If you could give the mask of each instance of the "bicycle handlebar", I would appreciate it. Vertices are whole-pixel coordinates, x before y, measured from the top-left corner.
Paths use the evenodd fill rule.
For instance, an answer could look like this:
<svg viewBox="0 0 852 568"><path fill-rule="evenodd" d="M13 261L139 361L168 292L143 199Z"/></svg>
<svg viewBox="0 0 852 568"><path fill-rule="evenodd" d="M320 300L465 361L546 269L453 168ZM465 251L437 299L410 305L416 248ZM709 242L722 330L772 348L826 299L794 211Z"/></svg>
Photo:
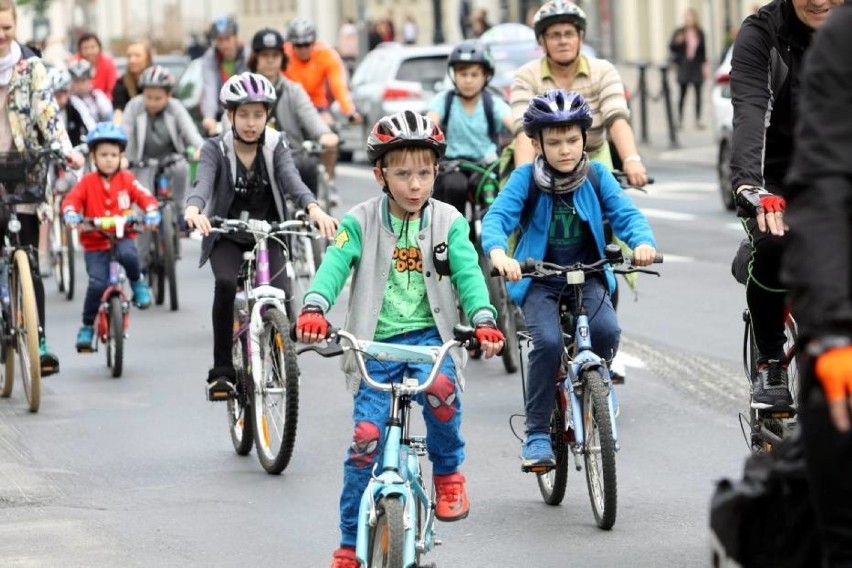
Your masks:
<svg viewBox="0 0 852 568"><path fill-rule="evenodd" d="M133 161L128 161L128 168L145 168L150 167L155 169L165 169L181 161L186 161L187 157L183 154L179 153L171 153L161 158L150 158Z"/></svg>
<svg viewBox="0 0 852 568"><path fill-rule="evenodd" d="M614 269L613 271L618 274L644 273L659 276L658 272L634 266L632 257L623 255L618 245L609 244L605 250L606 257L590 264L579 263L572 265L560 265L543 261L539 261L529 258L520 263L522 276L533 278L542 278L550 276L562 276L572 272L579 272L588 273L597 272L607 265L625 264L629 267L625 269ZM664 258L661 253L657 253L653 261L654 264L663 263ZM500 272L492 266L490 276L501 276Z"/></svg>
<svg viewBox="0 0 852 568"><path fill-rule="evenodd" d="M313 229L313 224L307 219L305 214L300 215L297 213L297 219L271 223L267 221L254 219L226 219L216 216L210 218L211 227L213 232L224 233L230 233L243 232L268 236L275 234L302 234L304 229Z"/></svg>
<svg viewBox="0 0 852 568"><path fill-rule="evenodd" d="M470 349L478 349L478 342L474 336L474 328L457 325L453 329L453 338L439 346L429 346L407 345L361 340L350 333L338 328L329 328L326 346L310 345L297 349L299 354L309 351L313 351L326 358L338 356L348 351L354 352L363 379L372 388L382 391L396 390L402 394L415 395L428 389L440 371L441 366L449 351L455 347L464 347ZM423 384L407 379L402 383L384 383L374 380L367 371L365 353L378 361L386 361L420 363L432 363L432 369ZM349 345L340 345L341 339L345 340ZM291 329L291 337L295 332L295 325Z"/></svg>
<svg viewBox="0 0 852 568"><path fill-rule="evenodd" d="M82 231L96 231L109 237L114 235L118 238L123 238L126 230L132 230L139 231L145 228L144 222L134 216L126 216L116 215L114 216L92 217L84 217L78 224Z"/></svg>
<svg viewBox="0 0 852 568"><path fill-rule="evenodd" d="M631 184L628 179L627 174L622 171L618 170L613 170L611 173L619 183L623 189L635 189L647 193L647 190L643 187L641 187ZM647 184L651 184L655 183L655 178L648 176L647 179Z"/></svg>
<svg viewBox="0 0 852 568"><path fill-rule="evenodd" d="M317 141L313 140L304 140L301 146L303 151L310 155L319 156L333 152L337 152L340 145L339 141L337 146L329 148L325 147Z"/></svg>

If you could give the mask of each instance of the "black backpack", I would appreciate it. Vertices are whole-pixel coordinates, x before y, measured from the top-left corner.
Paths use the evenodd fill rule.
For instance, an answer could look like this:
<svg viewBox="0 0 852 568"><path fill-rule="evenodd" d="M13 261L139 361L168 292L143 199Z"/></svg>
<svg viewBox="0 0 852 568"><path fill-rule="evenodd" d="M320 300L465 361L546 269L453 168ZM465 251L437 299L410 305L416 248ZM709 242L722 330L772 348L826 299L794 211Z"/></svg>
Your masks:
<svg viewBox="0 0 852 568"><path fill-rule="evenodd" d="M489 138L499 150L499 136L497 130L497 125L494 120L494 106L493 95L485 88L481 93L483 103L483 107L487 122ZM452 102L457 93L455 89L446 92L443 117L441 127L446 138L449 125L449 118L452 106Z"/></svg>

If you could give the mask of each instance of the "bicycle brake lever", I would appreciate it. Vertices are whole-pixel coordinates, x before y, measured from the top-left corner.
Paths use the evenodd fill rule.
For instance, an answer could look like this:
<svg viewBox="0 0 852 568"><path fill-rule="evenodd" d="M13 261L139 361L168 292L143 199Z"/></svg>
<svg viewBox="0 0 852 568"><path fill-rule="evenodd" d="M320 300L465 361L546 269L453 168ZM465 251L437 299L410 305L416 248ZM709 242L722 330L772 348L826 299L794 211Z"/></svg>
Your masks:
<svg viewBox="0 0 852 568"><path fill-rule="evenodd" d="M630 267L626 269L616 269L612 271L616 274L628 275L635 273L641 273L658 276L658 277L662 275L660 273L652 270L636 267Z"/></svg>
<svg viewBox="0 0 852 568"><path fill-rule="evenodd" d="M313 351L323 357L330 358L344 354L345 348L335 341L328 341L325 345L314 344L298 348L297 353L299 355L308 351Z"/></svg>

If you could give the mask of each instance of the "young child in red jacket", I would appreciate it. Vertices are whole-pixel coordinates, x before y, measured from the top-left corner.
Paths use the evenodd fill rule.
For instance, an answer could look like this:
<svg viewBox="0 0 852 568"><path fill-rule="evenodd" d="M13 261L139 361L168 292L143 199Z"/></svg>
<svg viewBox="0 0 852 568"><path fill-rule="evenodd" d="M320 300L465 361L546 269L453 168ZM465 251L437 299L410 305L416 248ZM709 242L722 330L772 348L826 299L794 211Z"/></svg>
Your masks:
<svg viewBox="0 0 852 568"><path fill-rule="evenodd" d="M129 214L134 203L145 211L144 223L148 226L157 226L160 222L158 202L147 189L141 186L130 171L120 169L121 156L127 144L126 132L112 123L100 123L86 136L97 172L86 174L64 199L61 206L66 223L73 228L85 217L101 217ZM89 281L83 308L82 325L77 335L76 344L78 352L91 350L94 337L94 322L102 295L109 283L110 242L107 237L95 231L81 232L80 241L85 251L86 265ZM117 243L118 258L132 287L134 304L141 309L150 307L150 294L147 286L141 276L139 255L134 241L136 233L128 232Z"/></svg>

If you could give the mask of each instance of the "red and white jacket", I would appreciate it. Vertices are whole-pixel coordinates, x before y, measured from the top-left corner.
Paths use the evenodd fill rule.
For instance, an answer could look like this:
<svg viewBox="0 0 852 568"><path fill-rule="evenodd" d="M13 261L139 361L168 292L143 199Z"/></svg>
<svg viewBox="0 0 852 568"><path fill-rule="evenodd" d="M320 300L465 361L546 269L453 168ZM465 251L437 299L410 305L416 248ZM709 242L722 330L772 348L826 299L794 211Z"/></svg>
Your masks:
<svg viewBox="0 0 852 568"><path fill-rule="evenodd" d="M135 176L128 170L119 170L109 181L108 186L98 172L87 173L66 196L60 206L63 213L70 209L78 213L83 217L99 217L119 215L126 215L132 213L132 205L135 204L145 211L155 210L159 206L156 198L136 180ZM80 241L85 251L89 252L94 251L109 250L110 244L108 239L96 231L85 231L80 233ZM135 238L136 232L127 232L126 238Z"/></svg>

